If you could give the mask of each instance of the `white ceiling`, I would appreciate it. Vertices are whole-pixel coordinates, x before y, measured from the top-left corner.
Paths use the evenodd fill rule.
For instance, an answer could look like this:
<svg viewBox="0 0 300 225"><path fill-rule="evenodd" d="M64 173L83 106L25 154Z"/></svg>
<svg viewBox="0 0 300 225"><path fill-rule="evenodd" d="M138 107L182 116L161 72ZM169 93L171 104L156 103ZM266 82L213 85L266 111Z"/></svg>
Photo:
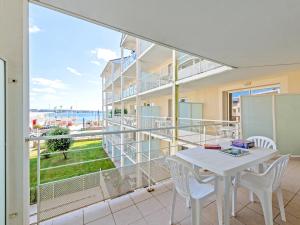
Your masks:
<svg viewBox="0 0 300 225"><path fill-rule="evenodd" d="M40 2L47 6L84 19L135 35L200 56L235 67L250 67L283 64L300 64L300 1L294 0L250 0L246 1L236 0L191 0L187 1L177 0L129 0L125 1L115 0L42 0L31 0L35 2Z"/></svg>

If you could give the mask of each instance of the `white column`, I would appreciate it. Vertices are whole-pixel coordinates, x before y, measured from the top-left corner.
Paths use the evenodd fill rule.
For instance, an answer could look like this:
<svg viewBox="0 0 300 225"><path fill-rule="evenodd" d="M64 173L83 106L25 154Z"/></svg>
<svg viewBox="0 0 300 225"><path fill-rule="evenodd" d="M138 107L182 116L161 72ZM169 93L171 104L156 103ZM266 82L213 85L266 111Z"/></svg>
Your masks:
<svg viewBox="0 0 300 225"><path fill-rule="evenodd" d="M121 91L120 89L121 95L121 126L120 124L121 131L125 130L124 129L123 123L124 119L124 106L123 95L124 81L123 72L122 74L123 68L123 63L124 57L123 52L124 54L123 47L121 47ZM124 144L125 144L124 135L125 134L121 133L121 163L121 167L123 167L125 163L124 148L125 147Z"/></svg>
<svg viewBox="0 0 300 225"><path fill-rule="evenodd" d="M172 81L172 126L177 128L173 131L172 141L171 145L174 146L169 150L171 150L170 154L173 155L174 153L175 155L178 150L178 126L178 90L179 88L177 84L176 86L176 82L178 78L178 72L176 54L176 50L173 50L172 53L172 74L173 72Z"/></svg>
<svg viewBox="0 0 300 225"><path fill-rule="evenodd" d="M141 99L138 94L141 92L141 73L142 71L141 66L141 62L139 58L139 54L137 55L136 66L136 85L137 90L136 101L136 123L137 129L141 129L142 128L141 117L141 113L140 109L141 105ZM137 135L137 144L136 148L137 154L137 160L136 158L137 163L141 162L142 161L141 150L142 152L142 147L140 142L142 141L142 134L139 132ZM140 40L138 39L136 39L136 52L139 53L140 51Z"/></svg>
<svg viewBox="0 0 300 225"><path fill-rule="evenodd" d="M0 28L1 32L0 45L0 57L6 61L6 151L6 210L7 224L21 225L29 223L29 165L28 143L25 142L25 137L28 137L29 115L29 84L28 61L28 0L13 1L9 0L1 0L0 7Z"/></svg>
<svg viewBox="0 0 300 225"><path fill-rule="evenodd" d="M141 97L140 99L139 94L141 91L141 61L139 60L140 46L140 40L138 39L136 39L136 51L138 54L137 53L136 68L136 88L137 92L136 99L136 128L138 129L142 128L141 119L141 114L140 110L141 102ZM136 161L137 163L141 163L142 159L142 155L141 153L142 149L142 145L141 143L142 139L142 135L140 132L136 134L136 142L137 140L136 149ZM142 177L143 173L139 166L137 168L137 184L138 186L142 185L143 175Z"/></svg>

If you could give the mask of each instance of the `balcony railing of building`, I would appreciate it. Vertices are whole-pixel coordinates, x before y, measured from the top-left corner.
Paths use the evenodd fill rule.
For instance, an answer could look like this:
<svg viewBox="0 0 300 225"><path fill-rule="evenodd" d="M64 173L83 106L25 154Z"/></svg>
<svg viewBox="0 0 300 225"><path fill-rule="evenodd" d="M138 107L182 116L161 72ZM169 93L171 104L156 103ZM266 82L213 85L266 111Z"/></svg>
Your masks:
<svg viewBox="0 0 300 225"><path fill-rule="evenodd" d="M153 89L170 83L172 79L172 75L170 74L157 74L142 72L141 77L141 92L147 91Z"/></svg>
<svg viewBox="0 0 300 225"><path fill-rule="evenodd" d="M123 73L136 59L136 54L137 53L133 52L129 55L130 56L124 57L123 64Z"/></svg>
<svg viewBox="0 0 300 225"><path fill-rule="evenodd" d="M129 115L127 114L123 116L123 125L129 126L132 127L136 127L136 121L137 123L136 119L136 115Z"/></svg>
<svg viewBox="0 0 300 225"><path fill-rule="evenodd" d="M123 195L142 187L147 187L151 189L152 185L162 180L169 179L170 175L167 167L165 163L165 158L180 147L170 142L170 136L155 137L156 134L174 134L175 127L148 128L142 129L133 129L120 131L116 131L116 126L112 130L100 132L88 133L80 133L69 135L33 137L25 140L29 142L34 142L37 147L36 160L34 166L36 166L36 174L31 174L36 177L36 184L31 187L32 204L37 204L37 221L41 222L65 213L102 201ZM224 138L232 138L224 136L217 136L208 138L209 135L201 132L217 129L212 127L221 126L228 123L203 121L202 124L194 125L199 127L198 132L186 133L179 133L177 139L181 142L180 146L190 146L192 141L195 147L211 141L217 141ZM57 141L71 139L78 141L87 140L99 141L99 145L92 147L80 148L51 152L47 151L44 146L46 141L53 140ZM63 158L63 154L68 156L68 160L59 160L54 164L49 164L49 158L60 156ZM80 171L80 175L76 175L66 178L64 177L67 170L73 172ZM136 138L140 133L144 138L137 143ZM179 129L192 130L192 126L184 126ZM86 158L86 155L94 155L94 158ZM101 153L103 147L107 155ZM154 126L163 126L168 125L157 125L154 121ZM59 178L49 179L55 175ZM203 134L208 139L202 139ZM164 142L170 144L160 144Z"/></svg>
<svg viewBox="0 0 300 225"><path fill-rule="evenodd" d="M170 117L166 117L148 116L141 116L142 126L142 128L161 128L172 127L172 118ZM171 130L158 130L154 133L165 135L171 136L172 135Z"/></svg>
<svg viewBox="0 0 300 225"><path fill-rule="evenodd" d="M106 93L106 104L108 104L112 103L113 99L112 93Z"/></svg>
<svg viewBox="0 0 300 225"><path fill-rule="evenodd" d="M145 51L146 50L150 48L150 46L155 45L152 43L144 40L140 40L140 49L139 56L143 54Z"/></svg>
<svg viewBox="0 0 300 225"><path fill-rule="evenodd" d="M119 68L110 75L112 76L107 77L104 83L105 88L106 88L111 85L113 81L117 79L119 76L120 78L121 72L120 68Z"/></svg>
<svg viewBox="0 0 300 225"><path fill-rule="evenodd" d="M116 124L120 124L121 122L121 115L120 114L116 114L112 115L110 114L107 119L109 121Z"/></svg>
<svg viewBox="0 0 300 225"><path fill-rule="evenodd" d="M137 84L134 84L130 85L127 89L123 91L123 98L125 98L136 95L137 94L136 85Z"/></svg>
<svg viewBox="0 0 300 225"><path fill-rule="evenodd" d="M114 101L120 101L121 99L121 94L114 93L113 96Z"/></svg>
<svg viewBox="0 0 300 225"><path fill-rule="evenodd" d="M187 55L183 55L178 61L179 66L178 73L178 80L183 79L188 77L206 72L217 68L222 67L222 65L217 63L206 60L204 60Z"/></svg>

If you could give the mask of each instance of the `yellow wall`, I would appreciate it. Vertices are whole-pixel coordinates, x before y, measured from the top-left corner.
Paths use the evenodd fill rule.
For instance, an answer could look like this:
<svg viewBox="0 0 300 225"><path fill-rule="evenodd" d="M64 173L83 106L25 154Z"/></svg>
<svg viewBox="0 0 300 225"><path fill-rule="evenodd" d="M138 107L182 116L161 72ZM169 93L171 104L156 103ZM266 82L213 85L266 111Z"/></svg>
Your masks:
<svg viewBox="0 0 300 225"><path fill-rule="evenodd" d="M170 99L172 98L171 95L165 95L161 96L150 98L146 100L142 100L142 105L147 104L153 104L160 107L160 116L163 117L168 117L168 99Z"/></svg>
<svg viewBox="0 0 300 225"><path fill-rule="evenodd" d="M281 74L264 76L256 79L250 80L245 80L227 83L206 87L202 87L197 90L193 90L185 92L181 92L179 88L179 97L181 98L185 97L191 102L199 102L204 104L203 109L203 119L222 119L223 111L222 113L223 107L222 96L223 92L236 90L243 89L247 89L256 87L272 85L279 84L281 93L300 93L300 71Z"/></svg>

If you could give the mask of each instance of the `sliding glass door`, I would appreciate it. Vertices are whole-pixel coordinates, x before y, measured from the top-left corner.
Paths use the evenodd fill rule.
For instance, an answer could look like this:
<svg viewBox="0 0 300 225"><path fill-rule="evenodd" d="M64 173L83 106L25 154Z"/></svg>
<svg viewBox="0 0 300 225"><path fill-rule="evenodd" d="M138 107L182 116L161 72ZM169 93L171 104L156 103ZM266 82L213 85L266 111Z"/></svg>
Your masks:
<svg viewBox="0 0 300 225"><path fill-rule="evenodd" d="M5 139L6 141L5 134L5 63L1 58L0 60L0 224L5 224L5 195L5 165Z"/></svg>

